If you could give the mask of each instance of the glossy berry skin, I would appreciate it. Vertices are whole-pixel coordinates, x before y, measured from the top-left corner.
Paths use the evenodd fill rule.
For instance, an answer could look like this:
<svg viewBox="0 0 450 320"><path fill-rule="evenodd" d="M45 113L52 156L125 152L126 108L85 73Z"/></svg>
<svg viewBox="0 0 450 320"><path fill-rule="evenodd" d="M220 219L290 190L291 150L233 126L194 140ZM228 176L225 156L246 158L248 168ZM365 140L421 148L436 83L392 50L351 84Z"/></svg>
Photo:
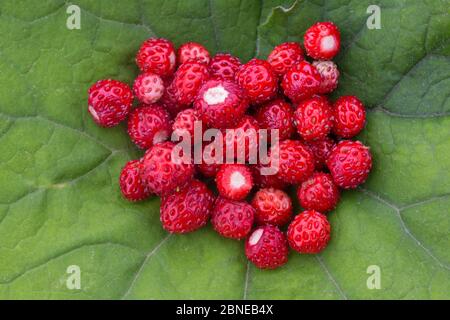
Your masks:
<svg viewBox="0 0 450 320"><path fill-rule="evenodd" d="M303 254L316 254L323 250L327 245L330 239L331 227L325 215L313 210L307 210L297 215L288 227L287 236L288 242L291 248L296 251Z"/></svg>
<svg viewBox="0 0 450 320"><path fill-rule="evenodd" d="M204 176L208 178L215 177L220 168L223 163L224 158L219 158L220 154L216 159L216 150L211 143L204 143L202 151L202 162L196 165L197 170Z"/></svg>
<svg viewBox="0 0 450 320"><path fill-rule="evenodd" d="M203 83L208 79L209 75L207 67L205 64L195 61L190 60L180 65L176 72L173 80L167 89L168 94L170 95L175 103L185 108L191 105L194 101Z"/></svg>
<svg viewBox="0 0 450 320"><path fill-rule="evenodd" d="M339 201L340 195L338 187L334 183L331 175L326 173L317 172L303 183L301 185L297 190L297 196L302 207L307 210L315 210L324 213L328 212L334 209Z"/></svg>
<svg viewBox="0 0 450 320"><path fill-rule="evenodd" d="M335 142L332 138L328 137L326 137L325 139L307 142L306 144L309 148L313 154L315 159L315 164L316 170L320 170L324 168L326 166L325 163L331 152L336 143Z"/></svg>
<svg viewBox="0 0 450 320"><path fill-rule="evenodd" d="M213 209L211 222L214 229L221 235L226 238L239 239L245 238L251 231L254 221L255 210L251 205L246 202L229 200L221 197L218 197L215 203L214 209Z"/></svg>
<svg viewBox="0 0 450 320"><path fill-rule="evenodd" d="M126 118L131 109L133 101L133 95L129 86L122 82L110 79L98 81L93 85L90 88L88 92L89 96L88 101L88 110L97 124L103 127L112 127L117 125Z"/></svg>
<svg viewBox="0 0 450 320"><path fill-rule="evenodd" d="M158 101L162 96L164 92L164 84L162 79L158 75L151 73L143 73L138 76L134 81L133 90L136 97L139 101L145 104L152 104Z"/></svg>
<svg viewBox="0 0 450 320"><path fill-rule="evenodd" d="M236 81L240 87L244 90L247 96L252 104L257 104L265 102L275 97L278 87L277 78L270 65L267 61L256 59L252 59L240 68L236 75Z"/></svg>
<svg viewBox="0 0 450 320"><path fill-rule="evenodd" d="M211 60L209 67L211 77L221 78L225 80L233 81L235 80L235 76L242 64L238 58L231 55L227 53L217 53Z"/></svg>
<svg viewBox="0 0 450 320"><path fill-rule="evenodd" d="M264 166L262 165L254 165L250 166L253 176L254 184L259 187L262 188L268 188L283 189L287 187L288 183L280 179L278 175L274 174L267 175L263 175L261 171Z"/></svg>
<svg viewBox="0 0 450 320"><path fill-rule="evenodd" d="M161 200L160 214L160 218L163 228L168 232L181 234L194 231L206 225L210 217L214 203L214 194L209 190L205 184L197 180L192 180L189 185L179 191L174 192L166 196L163 196Z"/></svg>
<svg viewBox="0 0 450 320"><path fill-rule="evenodd" d="M270 158L273 166L278 167L278 177L282 180L290 184L297 184L301 183L311 176L315 167L315 161L313 156L308 147L305 146L302 142L294 140L285 140L279 143L279 148L272 146L270 153ZM278 166L277 165L277 159L278 161Z"/></svg>
<svg viewBox="0 0 450 320"><path fill-rule="evenodd" d="M344 189L352 189L365 182L372 167L372 157L368 147L364 146L361 142L357 141L343 140L338 143L333 149L329 157L326 162L335 183L340 187Z"/></svg>
<svg viewBox="0 0 450 320"><path fill-rule="evenodd" d="M338 70L337 66L334 62L322 60L323 61L313 61L313 65L318 71L321 76L321 83L318 92L320 94L327 94L333 92L337 88L339 76L340 74Z"/></svg>
<svg viewBox="0 0 450 320"><path fill-rule="evenodd" d="M232 200L243 200L248 195L251 190L253 186L253 181L252 174L250 170L246 165L242 164L223 164L220 168L215 178L219 194L223 197Z"/></svg>
<svg viewBox="0 0 450 320"><path fill-rule="evenodd" d="M169 40L161 38L150 38L142 44L136 56L136 63L142 72L150 72L163 77L171 75L175 71L176 63L176 56L173 44Z"/></svg>
<svg viewBox="0 0 450 320"><path fill-rule="evenodd" d="M233 82L221 79L211 79L204 83L200 89L194 104L194 109L200 114L203 121L211 128L231 128L238 124L240 120L244 115L248 107L248 101L242 89Z"/></svg>
<svg viewBox="0 0 450 320"><path fill-rule="evenodd" d="M163 80L165 89L163 94L158 103L160 105L168 111L171 116L173 120L179 112L189 107L190 106L183 106L178 104L175 97L173 87L171 91L167 89L171 85L172 81L173 83L174 75L168 77L162 78Z"/></svg>
<svg viewBox="0 0 450 320"><path fill-rule="evenodd" d="M298 105L294 115L294 120L298 132L302 138L306 141L320 140L325 138L331 130L333 125L332 118L332 111L327 99L320 97L313 97L302 102Z"/></svg>
<svg viewBox="0 0 450 320"><path fill-rule="evenodd" d="M255 210L255 217L256 223L261 225L268 224L282 226L286 224L290 219L292 215L292 202L288 194L281 190L272 188L262 188L256 193L251 203Z"/></svg>
<svg viewBox="0 0 450 320"><path fill-rule="evenodd" d="M287 263L288 259L288 253L289 253L287 241L285 235L276 226L268 225L261 226L254 230L246 241L245 248L245 253L249 261L250 261L257 267L261 269L275 269Z"/></svg>
<svg viewBox="0 0 450 320"><path fill-rule="evenodd" d="M132 160L127 162L121 172L119 179L119 183L122 194L127 200L132 201L138 201L143 200L150 196L150 192L146 187L141 178L142 163L138 160Z"/></svg>
<svg viewBox="0 0 450 320"><path fill-rule="evenodd" d="M277 76L283 76L294 64L304 60L304 53L298 42L285 42L275 47L269 55L267 59L272 68L272 69Z"/></svg>
<svg viewBox="0 0 450 320"><path fill-rule="evenodd" d="M130 114L128 121L128 133L132 141L141 149L147 149L158 143L169 139L172 131L171 125L172 126L169 113L162 107L156 104L151 105L145 105L135 108Z"/></svg>
<svg viewBox="0 0 450 320"><path fill-rule="evenodd" d="M314 59L327 60L331 59L339 52L340 48L340 33L337 27L334 23L330 22L318 22L312 26L305 32L304 39L304 44L307 54Z"/></svg>
<svg viewBox="0 0 450 320"><path fill-rule="evenodd" d="M366 114L364 106L358 98L354 96L342 96L336 100L333 106L333 117L334 121L333 132L338 136L344 138L350 138L356 136L364 127L366 119Z"/></svg>
<svg viewBox="0 0 450 320"><path fill-rule="evenodd" d="M281 84L281 86L285 95L294 102L297 103L314 95L318 93L322 79L319 73L315 67L309 63L305 61L301 61L293 66L283 77Z"/></svg>
<svg viewBox="0 0 450 320"><path fill-rule="evenodd" d="M151 192L160 196L167 194L185 186L190 180L191 182L194 172L194 165L188 160L178 163L172 159L172 152L175 147L174 143L167 141L155 145L147 150L142 160L143 167L142 176L144 182L148 187Z"/></svg>
<svg viewBox="0 0 450 320"><path fill-rule="evenodd" d="M188 42L179 47L177 52L178 64L182 64L190 60L195 60L202 63L208 65L210 61L210 55L208 51L205 47L198 43L194 42Z"/></svg>
<svg viewBox="0 0 450 320"><path fill-rule="evenodd" d="M257 163L259 140L259 130L260 128L258 122L251 116L245 115L233 130L221 130L224 138L224 153L227 159L237 159L243 162L249 160L253 163Z"/></svg>
<svg viewBox="0 0 450 320"><path fill-rule="evenodd" d="M191 143L201 143L203 134L203 132L207 127L201 122L201 118L197 111L191 108L182 111L178 113L178 114L174 120L172 127L174 135L178 137L182 137L186 136L186 138L190 138ZM201 136L196 139L195 134L195 125L199 125L199 132L198 132Z"/></svg>
<svg viewBox="0 0 450 320"><path fill-rule="evenodd" d="M259 126L264 129L268 129L268 140L270 140L271 129L278 129L279 137L280 141L288 139L291 137L295 130L293 122L294 118L294 114L290 104L282 99L276 99L261 106L257 111L255 117L258 122Z"/></svg>

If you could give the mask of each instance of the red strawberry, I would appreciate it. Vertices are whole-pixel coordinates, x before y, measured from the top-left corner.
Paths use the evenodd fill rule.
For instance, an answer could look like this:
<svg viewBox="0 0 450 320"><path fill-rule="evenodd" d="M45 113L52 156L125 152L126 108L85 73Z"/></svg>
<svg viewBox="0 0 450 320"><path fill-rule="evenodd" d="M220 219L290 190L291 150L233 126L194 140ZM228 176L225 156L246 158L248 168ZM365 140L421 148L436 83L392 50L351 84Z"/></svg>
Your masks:
<svg viewBox="0 0 450 320"><path fill-rule="evenodd" d="M171 96L171 100L175 101L178 105L186 107L193 103L203 83L207 80L209 76L207 67L202 63L190 60L180 65L176 72L173 80L167 89L168 96Z"/></svg>
<svg viewBox="0 0 450 320"><path fill-rule="evenodd" d="M168 142L159 143L148 149L144 156L142 161L143 165L142 177L151 192L160 195L167 194L185 186L192 178L194 173L194 167L190 159L174 159L172 154L182 157L189 158L190 155L179 154L175 148L176 144L166 141Z"/></svg>
<svg viewBox="0 0 450 320"><path fill-rule="evenodd" d="M210 61L210 55L208 51L205 47L198 43L194 42L188 42L179 47L177 52L178 64L182 64L190 60L195 60L199 62L203 63L207 65Z"/></svg>
<svg viewBox="0 0 450 320"><path fill-rule="evenodd" d="M237 239L241 239L247 236L251 231L253 225L255 212L253 207L248 203L241 201L234 201L219 197L216 201L213 211L211 221L214 229L221 235L228 238Z"/></svg>
<svg viewBox="0 0 450 320"><path fill-rule="evenodd" d="M344 189L352 189L365 182L372 167L372 158L368 147L364 146L361 142L357 141L343 140L338 143L333 149L329 157L326 162L335 183L340 187Z"/></svg>
<svg viewBox="0 0 450 320"><path fill-rule="evenodd" d="M150 192L146 187L141 178L142 163L138 160L133 160L126 163L120 174L119 183L121 191L123 195L127 200L134 201L139 201L144 199L150 196Z"/></svg>
<svg viewBox="0 0 450 320"><path fill-rule="evenodd" d="M335 24L331 22L318 22L312 26L305 32L304 39L304 44L307 54L314 59L330 60L339 52L340 46L340 34L339 30Z"/></svg>
<svg viewBox="0 0 450 320"><path fill-rule="evenodd" d="M291 107L288 103L281 99L276 99L265 104L258 109L255 117L259 124L261 128L268 129L268 141L270 141L270 133L271 129L278 129L279 135L279 140L285 140L290 138L294 132L294 127L293 123L294 117L293 112Z"/></svg>
<svg viewBox="0 0 450 320"><path fill-rule="evenodd" d="M330 93L337 88L339 76L340 74L335 63L331 61L314 61L313 66L317 69L320 74L322 79L318 93L325 94Z"/></svg>
<svg viewBox="0 0 450 320"><path fill-rule="evenodd" d="M314 156L315 160L315 166L316 170L319 170L324 168L326 159L328 158L330 154L332 149L335 145L335 141L329 137L326 137L325 139L307 142L306 144L310 149Z"/></svg>
<svg viewBox="0 0 450 320"><path fill-rule="evenodd" d="M112 127L117 125L126 118L131 109L133 101L133 95L131 90L128 85L116 80L107 79L98 81L89 88L88 110L97 124L103 127Z"/></svg>
<svg viewBox="0 0 450 320"><path fill-rule="evenodd" d="M330 238L331 227L325 215L313 210L308 210L298 214L288 227L287 236L290 247L299 253L308 254L313 254L318 253L326 247Z"/></svg>
<svg viewBox="0 0 450 320"><path fill-rule="evenodd" d="M174 47L172 43L168 40L160 38L152 38L145 41L140 48L137 54L136 58L136 62L142 72L151 72L161 76L167 76L171 75L174 71L176 66L176 56Z"/></svg>
<svg viewBox="0 0 450 320"><path fill-rule="evenodd" d="M178 104L174 95L175 93L173 89L169 92L168 88L173 81L174 76L173 75L169 77L162 78L163 80L165 89L163 94L158 103L168 111L172 118L173 120L179 112L189 107L190 106L186 106L180 105Z"/></svg>
<svg viewBox="0 0 450 320"><path fill-rule="evenodd" d="M261 171L261 169L265 167L262 165L254 165L250 167L253 175L254 184L259 187L262 188L268 188L283 189L287 187L288 183L282 180L275 174L263 175Z"/></svg>
<svg viewBox="0 0 450 320"><path fill-rule="evenodd" d="M209 143L204 145L202 151L202 162L199 164L197 166L198 171L203 175L208 178L215 177L220 168L223 163L224 157L223 159L223 154L216 157L216 150L213 144Z"/></svg>
<svg viewBox="0 0 450 320"><path fill-rule="evenodd" d="M325 213L334 209L338 203L340 195L338 187L334 183L330 174L316 172L314 175L304 182L302 184L297 190L297 196L302 207L308 210L314 210Z"/></svg>
<svg viewBox="0 0 450 320"><path fill-rule="evenodd" d="M283 77L281 85L285 95L294 102L298 103L302 100L310 97L319 92L321 81L322 81L321 76L315 67L305 61L301 61L293 66Z"/></svg>
<svg viewBox="0 0 450 320"><path fill-rule="evenodd" d="M280 226L282 226L290 220L292 213L292 203L288 194L281 190L272 188L261 188L255 195L251 203L255 210L255 219L258 224L270 224Z"/></svg>
<svg viewBox="0 0 450 320"><path fill-rule="evenodd" d="M193 180L186 187L181 190L162 197L160 211L160 219L164 229L172 233L185 233L194 231L204 226L208 222L214 203L214 194L209 190L205 184L197 180Z"/></svg>
<svg viewBox="0 0 450 320"><path fill-rule="evenodd" d="M364 105L362 103L357 97L353 96L342 96L334 102L333 109L334 123L333 132L340 137L346 138L350 138L356 136L363 128L365 124L366 116Z"/></svg>
<svg viewBox="0 0 450 320"><path fill-rule="evenodd" d="M201 116L203 121L210 127L219 128L234 127L245 113L248 107L248 101L245 97L244 92L234 83L230 81L221 79L213 79L204 83L199 92L194 104L194 108L198 111Z"/></svg>
<svg viewBox="0 0 450 320"><path fill-rule="evenodd" d="M314 170L315 164L314 158L308 147L306 147L301 141L285 140L279 143L279 147L273 145L270 151L270 158L272 166L279 169L277 174L280 179L288 183L293 184L301 183L311 176Z"/></svg>
<svg viewBox="0 0 450 320"><path fill-rule="evenodd" d="M217 77L226 80L234 81L235 75L240 67L241 63L239 59L229 54L225 53L217 53L212 59L209 66L210 73L212 77Z"/></svg>
<svg viewBox="0 0 450 320"><path fill-rule="evenodd" d="M285 42L275 47L268 57L267 60L272 67L274 73L279 76L283 76L294 64L304 60L303 50L297 42Z"/></svg>
<svg viewBox="0 0 450 320"><path fill-rule="evenodd" d="M259 135L259 126L256 120L252 117L246 114L239 122L237 126L232 130L221 130L224 138L224 151L226 158L232 160L237 159L242 162L249 161L256 164L258 155Z"/></svg>
<svg viewBox="0 0 450 320"><path fill-rule="evenodd" d="M135 108L130 114L128 121L128 133L132 141L141 149L147 149L160 142L168 140L172 131L170 116L168 112L162 107L156 104L151 105L145 105Z"/></svg>
<svg viewBox="0 0 450 320"><path fill-rule="evenodd" d="M133 89L135 95L140 102L147 104L151 104L157 102L162 96L164 92L164 84L162 79L158 75L151 73L144 73L139 75L134 82Z"/></svg>
<svg viewBox="0 0 450 320"><path fill-rule="evenodd" d="M246 166L242 164L223 164L220 168L216 176L217 188L221 196L233 200L243 200L249 193L253 186L253 182L252 175L250 169Z"/></svg>
<svg viewBox="0 0 450 320"><path fill-rule="evenodd" d="M203 132L206 128L201 121L201 117L196 110L190 108L182 111L178 113L176 117L172 126L173 132L176 136L181 137L187 134L190 138L192 143L196 142L194 134L195 134L195 129L196 121L200 129L199 131L200 137L198 137L200 144L203 136Z"/></svg>
<svg viewBox="0 0 450 320"><path fill-rule="evenodd" d="M275 226L267 225L265 226L261 226L254 230L246 242L245 248L245 252L248 259L259 268L264 269L275 269L285 264L288 260L288 244L285 235Z"/></svg>
<svg viewBox="0 0 450 320"><path fill-rule="evenodd" d="M327 99L320 97L313 97L302 102L298 105L294 115L297 130L301 137L306 141L319 140L323 139L328 135L332 128L332 111Z"/></svg>
<svg viewBox="0 0 450 320"><path fill-rule="evenodd" d="M256 104L270 100L276 95L278 87L277 78L268 62L260 59L252 59L240 68L236 75L236 81L245 92L251 103Z"/></svg>

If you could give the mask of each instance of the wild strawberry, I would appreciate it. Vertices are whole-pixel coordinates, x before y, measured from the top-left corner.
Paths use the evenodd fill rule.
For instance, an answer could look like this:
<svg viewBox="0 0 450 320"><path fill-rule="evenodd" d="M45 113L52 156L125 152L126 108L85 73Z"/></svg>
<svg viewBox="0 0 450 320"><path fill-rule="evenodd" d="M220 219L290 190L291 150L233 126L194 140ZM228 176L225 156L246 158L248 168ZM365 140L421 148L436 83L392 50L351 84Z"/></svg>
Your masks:
<svg viewBox="0 0 450 320"><path fill-rule="evenodd" d="M217 188L221 196L233 200L243 200L249 193L253 186L253 181L251 172L249 168L243 164L223 164L220 168L216 176L216 180Z"/></svg>
<svg viewBox="0 0 450 320"><path fill-rule="evenodd" d="M352 189L365 182L372 167L372 157L368 147L364 146L361 142L357 141L343 140L338 143L333 149L329 157L326 162L335 183L340 187L344 189Z"/></svg>
<svg viewBox="0 0 450 320"><path fill-rule="evenodd" d="M161 198L160 218L163 228L169 232L174 233L188 233L203 227L209 220L214 203L214 198L213 193L209 190L205 184L197 180L193 180L184 188Z"/></svg>
<svg viewBox="0 0 450 320"><path fill-rule="evenodd" d="M143 180L146 184L151 192L158 195L164 195L183 187L192 179L194 171L194 167L190 159L185 159L191 155L181 155L174 149L176 145L174 143L167 141L155 145L146 151L142 161L143 166L142 175ZM177 156L180 156L181 159L174 159L172 153Z"/></svg>
<svg viewBox="0 0 450 320"><path fill-rule="evenodd" d="M234 201L220 197L216 200L212 215L211 223L214 229L221 235L228 238L237 239L241 239L247 236L251 231L253 225L255 212L254 208L248 203L241 201Z"/></svg>
<svg viewBox="0 0 450 320"><path fill-rule="evenodd" d="M304 99L306 99L318 93L322 79L319 73L315 67L305 61L301 61L293 66L283 77L281 85L285 95L294 102L298 103L299 102Z"/></svg>
<svg viewBox="0 0 450 320"><path fill-rule="evenodd" d="M254 230L247 240L245 247L245 252L248 259L257 267L263 269L275 269L285 264L288 260L288 244L285 235L276 226L266 225L265 226L261 226Z"/></svg>
<svg viewBox="0 0 450 320"><path fill-rule="evenodd" d="M335 24L331 22L318 22L312 26L305 32L304 39L304 44L307 54L314 59L330 60L339 52L340 46L340 34L339 30Z"/></svg>
<svg viewBox="0 0 450 320"><path fill-rule="evenodd" d="M128 121L128 133L132 141L141 149L147 149L158 143L169 139L172 131L170 116L168 112L162 107L156 104L145 105L135 108L130 114Z"/></svg>
<svg viewBox="0 0 450 320"><path fill-rule="evenodd" d="M277 174L280 179L291 184L297 184L301 183L311 176L314 170L315 165L314 158L308 147L306 147L301 141L287 140L279 142L279 148L275 145L270 148L270 159L273 167L278 168L278 172Z"/></svg>
<svg viewBox="0 0 450 320"><path fill-rule="evenodd" d="M193 109L189 108L182 111L178 113L176 117L172 126L173 132L176 136L181 137L185 136L186 134L191 138L191 143L195 142L195 124L197 121L201 128L200 132L201 136L199 140L201 140L203 136L203 132L206 128L202 122L201 123L201 118L197 111Z"/></svg>
<svg viewBox="0 0 450 320"><path fill-rule="evenodd" d="M175 97L175 93L172 87L172 90L168 90L168 88L173 81L174 76L173 75L168 77L162 78L164 85L165 89L163 94L158 103L160 105L168 111L171 116L173 120L179 112L189 107L190 106L183 106L178 104Z"/></svg>
<svg viewBox="0 0 450 320"><path fill-rule="evenodd" d="M167 92L178 105L186 107L193 103L203 83L207 80L209 76L207 67L202 63L190 60L180 65L176 72L173 80L167 89Z"/></svg>
<svg viewBox="0 0 450 320"><path fill-rule="evenodd" d="M274 174L270 174L266 175L262 174L261 170L265 167L262 165L251 165L250 168L252 172L253 176L254 184L257 186L261 188L268 188L283 189L287 187L288 183L280 179L278 175Z"/></svg>
<svg viewBox="0 0 450 320"><path fill-rule="evenodd" d="M251 203L255 210L255 219L258 224L270 224L280 226L282 226L290 220L292 213L292 203L288 194L281 190L272 188L261 188L255 195Z"/></svg>
<svg viewBox="0 0 450 320"><path fill-rule="evenodd" d="M151 104L157 102L162 96L164 92L164 84L162 79L158 75L151 73L144 73L139 75L134 82L133 89L135 95L140 102L147 104Z"/></svg>
<svg viewBox="0 0 450 320"><path fill-rule="evenodd" d="M333 106L333 115L334 121L333 132L338 136L344 138L350 138L356 136L363 128L365 124L366 116L364 105L362 103L357 97L353 96L342 96L336 100Z"/></svg>
<svg viewBox="0 0 450 320"><path fill-rule="evenodd" d="M267 59L273 70L275 74L279 76L283 76L294 64L304 60L303 50L297 42L285 42L275 47L269 55Z"/></svg>
<svg viewBox="0 0 450 320"><path fill-rule="evenodd" d="M133 95L129 86L122 82L115 80L108 79L98 81L89 88L88 110L97 124L103 127L112 127L117 125L126 118L131 109L133 101Z"/></svg>
<svg viewBox="0 0 450 320"><path fill-rule="evenodd" d="M290 104L281 99L276 99L261 106L257 111L255 117L258 122L260 127L264 129L268 129L268 140L270 141L271 129L277 129L279 134L279 140L285 140L290 138L294 132L295 129L293 124L294 116L292 109Z"/></svg>
<svg viewBox="0 0 450 320"><path fill-rule="evenodd" d="M321 76L321 82L320 87L318 93L323 94L330 93L337 88L339 76L340 74L335 63L331 61L314 61L313 66L317 69Z"/></svg>
<svg viewBox="0 0 450 320"><path fill-rule="evenodd" d="M235 75L242 64L238 58L226 53L217 53L212 59L209 66L210 73L212 77L216 77L221 78L225 80L234 81L235 79Z"/></svg>
<svg viewBox="0 0 450 320"><path fill-rule="evenodd" d="M123 195L127 200L134 201L139 201L144 199L150 196L150 192L146 187L141 178L142 163L138 160L132 160L128 162L123 168L120 175L119 182L120 188Z"/></svg>
<svg viewBox="0 0 450 320"><path fill-rule="evenodd" d="M234 83L230 81L221 79L211 79L203 84L194 103L194 108L198 111L201 116L203 121L210 127L217 128L225 128L235 126L245 113L248 107L248 101L245 96L243 91Z"/></svg>
<svg viewBox="0 0 450 320"><path fill-rule="evenodd" d="M205 143L202 147L202 161L196 167L201 174L206 177L209 178L215 177L221 166L224 162L224 158L223 149L220 149L223 154L217 154L216 158L216 151L217 151L213 142L210 143Z"/></svg>
<svg viewBox="0 0 450 320"><path fill-rule="evenodd" d="M325 215L313 210L306 210L296 216L289 226L287 233L288 242L292 249L300 253L307 254L313 254L318 253L326 247L330 239L331 227Z"/></svg>
<svg viewBox="0 0 450 320"><path fill-rule="evenodd" d="M297 190L297 196L302 207L308 210L314 210L325 213L334 209L338 203L340 195L338 187L333 182L331 175L325 173L317 172L303 183Z"/></svg>
<svg viewBox="0 0 450 320"><path fill-rule="evenodd" d="M298 105L294 115L294 120L298 132L302 138L306 141L319 140L323 139L328 135L332 128L332 110L327 100L320 97L315 97L303 101Z"/></svg>
<svg viewBox="0 0 450 320"><path fill-rule="evenodd" d="M176 56L174 47L172 43L168 40L161 38L150 38L143 43L140 48L137 54L136 58L136 62L138 66L142 72L151 72L160 76L167 76L171 75L174 71L176 66Z"/></svg>
<svg viewBox="0 0 450 320"><path fill-rule="evenodd" d="M251 103L256 104L262 103L271 99L276 95L278 87L277 78L268 62L260 59L252 59L240 68L236 75L236 81L240 87L244 90Z"/></svg>
<svg viewBox="0 0 450 320"><path fill-rule="evenodd" d="M259 137L259 126L257 121L251 116L245 115L239 122L237 126L232 130L221 130L224 138L224 152L226 157L231 160L238 159L238 160L247 161L251 160L252 162L256 163L258 155Z"/></svg>
<svg viewBox="0 0 450 320"><path fill-rule="evenodd" d="M195 60L204 64L208 65L210 61L210 55L208 51L205 47L198 43L194 42L189 42L180 46L177 52L178 64L182 64L190 60Z"/></svg>
<svg viewBox="0 0 450 320"><path fill-rule="evenodd" d="M326 159L328 158L330 154L332 149L335 145L335 141L329 137L327 137L321 140L311 141L310 141L306 143L306 144L310 149L314 156L315 160L315 166L316 170L319 170L324 168Z"/></svg>

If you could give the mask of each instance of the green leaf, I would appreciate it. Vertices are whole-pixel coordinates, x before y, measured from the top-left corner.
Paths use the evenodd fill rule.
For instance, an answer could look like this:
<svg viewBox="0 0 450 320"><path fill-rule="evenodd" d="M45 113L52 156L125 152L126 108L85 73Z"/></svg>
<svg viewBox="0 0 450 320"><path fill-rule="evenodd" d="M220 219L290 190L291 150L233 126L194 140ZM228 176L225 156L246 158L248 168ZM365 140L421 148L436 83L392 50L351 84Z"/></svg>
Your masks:
<svg viewBox="0 0 450 320"><path fill-rule="evenodd" d="M68 3L64 1L4 1L0 3L0 264L0 299L32 298L105 299L211 298L242 299L357 299L450 298L450 172L450 25L448 0L344 1L171 0L111 1L78 1L81 11L81 30L68 30L66 24ZM178 45L187 41L203 42L211 52L228 51L246 61L254 56L265 58L273 46L283 41L301 41L304 32L315 21L332 20L341 28L343 49L336 60L341 71L340 87L335 95L357 94L369 108L367 128L360 138L372 148L375 166L367 183L357 190L344 192L338 208L330 216L333 231L329 247L320 255L308 256L291 253L289 264L275 271L260 271L246 261L242 243L221 238L208 227L193 234L168 236L159 224L159 200L155 198L138 204L129 203L122 199L117 182L120 169L127 160L139 157L141 153L131 144L123 127L103 129L96 126L86 112L87 89L97 79L110 77L130 83L138 73L133 57L141 42L151 36L168 37ZM366 28L367 6L377 4L381 9L381 29ZM81 290L71 290L65 285L69 277L67 267L78 265L81 271ZM379 266L381 273L381 289L368 290L368 266Z"/></svg>

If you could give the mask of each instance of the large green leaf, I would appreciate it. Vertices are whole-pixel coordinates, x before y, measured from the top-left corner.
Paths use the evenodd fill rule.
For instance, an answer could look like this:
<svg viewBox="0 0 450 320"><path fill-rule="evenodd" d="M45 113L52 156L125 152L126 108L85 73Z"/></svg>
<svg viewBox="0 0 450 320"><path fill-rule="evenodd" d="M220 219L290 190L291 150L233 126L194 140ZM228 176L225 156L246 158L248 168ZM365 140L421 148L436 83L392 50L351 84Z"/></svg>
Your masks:
<svg viewBox="0 0 450 320"><path fill-rule="evenodd" d="M2 0L0 7L0 298L127 298L315 298L324 299L395 298L450 298L450 35L449 0L428 0L367 1L355 0L317 1L196 0L76 1L81 8L81 30L66 29L67 1L24 1ZM130 82L137 73L133 59L140 42L152 35L168 37L178 44L190 40L202 42L213 52L229 51L245 61L256 55L264 58L273 46L285 40L300 40L307 27L318 20L333 20L342 30L343 50L337 59L342 73L338 94L357 94L369 108L367 128L361 137L373 150L374 168L368 182L358 190L345 192L337 210L330 214L333 231L329 247L319 256L304 256L292 253L286 266L274 271L260 271L246 262L242 243L221 238L208 228L185 236L168 236L159 225L159 199L152 199L140 204L128 203L122 199L116 182L125 160L138 157L139 153L128 140L123 127L104 129L97 127L86 113L86 90L96 79L108 77ZM81 267L81 290L71 290L66 287L67 269L71 264ZM381 29L368 30L366 7L377 3L381 9ZM367 268L372 265L380 266L381 290L369 290Z"/></svg>

